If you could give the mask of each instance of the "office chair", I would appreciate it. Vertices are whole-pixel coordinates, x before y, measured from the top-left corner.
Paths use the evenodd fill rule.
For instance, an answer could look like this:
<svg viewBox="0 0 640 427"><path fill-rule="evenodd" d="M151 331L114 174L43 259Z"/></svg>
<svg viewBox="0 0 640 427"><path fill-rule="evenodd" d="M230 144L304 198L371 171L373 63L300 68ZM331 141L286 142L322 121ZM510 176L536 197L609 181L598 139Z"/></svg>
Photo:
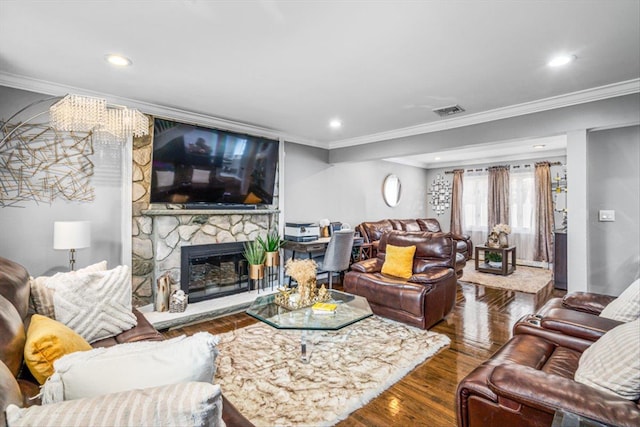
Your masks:
<svg viewBox="0 0 640 427"><path fill-rule="evenodd" d="M327 247L323 260L318 264L318 275L327 273L329 280L329 289L332 289L332 281L333 273L337 272L340 273L348 269L350 264L354 235L354 230L336 230L332 235Z"/></svg>

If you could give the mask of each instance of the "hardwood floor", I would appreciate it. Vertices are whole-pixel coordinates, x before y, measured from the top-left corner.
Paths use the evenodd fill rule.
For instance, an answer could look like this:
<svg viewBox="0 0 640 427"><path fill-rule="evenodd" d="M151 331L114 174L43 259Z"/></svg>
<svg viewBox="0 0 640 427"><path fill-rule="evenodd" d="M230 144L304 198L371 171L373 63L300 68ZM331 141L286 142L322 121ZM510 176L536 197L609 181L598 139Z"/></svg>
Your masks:
<svg viewBox="0 0 640 427"><path fill-rule="evenodd" d="M523 315L534 312L543 302L536 303L533 295L493 289L459 282L456 305L448 317L430 330L441 333L451 337L451 345L421 365L369 403L337 425L341 427L408 426L456 426L455 393L458 382L478 365L488 358L510 338L512 325ZM171 337L205 331L216 334L244 327L257 322L253 317L240 313L164 332L165 337ZM559 296L564 293L556 290L553 296Z"/></svg>

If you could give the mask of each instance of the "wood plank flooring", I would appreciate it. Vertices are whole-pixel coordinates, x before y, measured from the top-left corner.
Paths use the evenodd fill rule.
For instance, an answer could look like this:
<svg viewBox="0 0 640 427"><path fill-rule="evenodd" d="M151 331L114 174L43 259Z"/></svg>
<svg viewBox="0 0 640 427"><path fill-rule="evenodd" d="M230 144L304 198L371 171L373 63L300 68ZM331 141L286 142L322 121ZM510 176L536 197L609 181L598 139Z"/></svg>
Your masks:
<svg viewBox="0 0 640 427"><path fill-rule="evenodd" d="M456 305L451 313L431 330L445 334L451 338L451 345L419 366L368 404L353 413L345 420L339 423L340 427L430 426L436 427L456 426L455 393L458 382L478 365L488 358L510 338L512 325L523 315L535 312L544 301L537 302L533 295L487 288L459 282ZM223 333L258 322L244 312L164 332L167 338L185 334L191 335L199 331L207 331L213 334ZM553 296L561 296L563 292L555 291ZM335 288L340 289L339 283Z"/></svg>

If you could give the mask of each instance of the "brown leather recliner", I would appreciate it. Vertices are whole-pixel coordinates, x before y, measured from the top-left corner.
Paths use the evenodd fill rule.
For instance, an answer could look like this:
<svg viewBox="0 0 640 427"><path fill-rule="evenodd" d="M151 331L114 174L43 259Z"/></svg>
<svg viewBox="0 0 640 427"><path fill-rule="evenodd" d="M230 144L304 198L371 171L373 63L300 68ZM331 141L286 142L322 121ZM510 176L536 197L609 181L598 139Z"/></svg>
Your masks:
<svg viewBox="0 0 640 427"><path fill-rule="evenodd" d="M371 243L374 249L373 254L375 255L381 237L385 232L394 230L411 231L425 231L437 233L443 232L438 220L434 218L427 218L425 219L385 219L380 221L370 222L364 222L358 225L357 229L364 238L365 243ZM456 251L459 255L456 256L455 268L457 277L460 278L467 260L471 258L473 254L473 244L468 235L459 235L453 234L451 235L455 242Z"/></svg>
<svg viewBox="0 0 640 427"><path fill-rule="evenodd" d="M365 297L369 303L374 313L384 317L403 322L426 330L444 318L454 307L457 283L453 267L456 253L453 247L453 241L449 233L390 231L381 236L376 257L353 264L350 271L345 275L344 288L346 292ZM413 276L407 280L380 273L386 257L386 248L388 244L405 247L415 245L416 249L413 265Z"/></svg>
<svg viewBox="0 0 640 427"><path fill-rule="evenodd" d="M28 272L22 265L7 259L0 257L0 426L6 426L4 411L9 404L14 404L20 407L26 407L40 403L39 399L33 399L40 391L37 383L24 363L23 357L26 335L31 313L29 313L30 279ZM132 312L136 315L138 322L137 326L114 337L91 343L95 347L102 347L114 345L120 343L147 340L163 340L163 336L153 327L139 311L134 308ZM223 419L228 426L253 426L250 422L240 414L232 404L223 397Z"/></svg>
<svg viewBox="0 0 640 427"><path fill-rule="evenodd" d="M457 393L457 407L458 427L487 426L551 426L556 409L574 413L604 423L619 426L640 426L640 406L638 400L630 401L574 381L581 353L608 331L622 323L596 316L614 297L585 293L572 293L563 299L557 298L550 300L537 314L525 316L514 325L514 337L487 361L478 367L460 382Z"/></svg>

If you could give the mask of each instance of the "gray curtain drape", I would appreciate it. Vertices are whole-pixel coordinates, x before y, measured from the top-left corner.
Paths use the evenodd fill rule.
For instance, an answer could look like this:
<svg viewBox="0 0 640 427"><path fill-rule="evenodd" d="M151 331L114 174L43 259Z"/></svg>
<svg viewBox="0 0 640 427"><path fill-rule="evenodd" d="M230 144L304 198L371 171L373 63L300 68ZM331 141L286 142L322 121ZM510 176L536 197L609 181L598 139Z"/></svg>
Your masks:
<svg viewBox="0 0 640 427"><path fill-rule="evenodd" d="M549 162L540 162L535 164L535 206L536 226L534 254L534 260L549 262L553 259L553 231L555 227L554 222L553 201L552 196L550 166Z"/></svg>
<svg viewBox="0 0 640 427"><path fill-rule="evenodd" d="M509 196L510 192L509 183L509 166L493 166L488 169L488 231L491 232L491 229L498 223L509 224L510 219L509 206Z"/></svg>
<svg viewBox="0 0 640 427"><path fill-rule="evenodd" d="M454 177L453 175L452 197L451 212L450 231L455 234L462 235L462 228L463 188L463 178L464 170L460 169L453 170Z"/></svg>

